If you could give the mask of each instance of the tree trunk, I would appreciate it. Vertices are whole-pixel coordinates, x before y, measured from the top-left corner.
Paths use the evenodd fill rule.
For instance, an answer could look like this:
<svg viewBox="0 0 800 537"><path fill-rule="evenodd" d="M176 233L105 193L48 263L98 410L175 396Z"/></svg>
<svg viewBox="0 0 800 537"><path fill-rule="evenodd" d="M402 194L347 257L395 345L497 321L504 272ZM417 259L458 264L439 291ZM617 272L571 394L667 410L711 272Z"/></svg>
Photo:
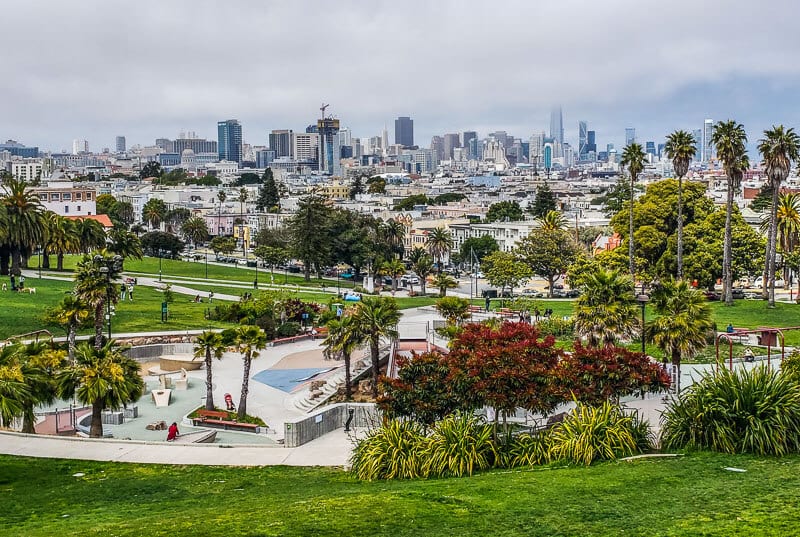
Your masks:
<svg viewBox="0 0 800 537"><path fill-rule="evenodd" d="M97 400L92 403L92 413L90 431L90 438L102 438L103 434L102 418L101 414L103 409L102 401Z"/></svg>
<svg viewBox="0 0 800 537"><path fill-rule="evenodd" d="M310 262L306 261L305 263L304 261L304 278L306 282L309 282L311 278L310 279L311 273L311 269Z"/></svg>
<svg viewBox="0 0 800 537"><path fill-rule="evenodd" d="M548 298L552 298L553 296L553 288L555 280L554 276L552 275L548 275Z"/></svg>
<svg viewBox="0 0 800 537"><path fill-rule="evenodd" d="M63 271L64 253L60 252L57 255L57 271Z"/></svg>
<svg viewBox="0 0 800 537"><path fill-rule="evenodd" d="M420 276L420 289L421 295L425 296L426 294L426 278L428 277L424 277Z"/></svg>
<svg viewBox="0 0 800 537"><path fill-rule="evenodd" d="M11 266L10 270L12 275L19 276L21 275L21 261L22 259L20 250L17 247L13 247L11 253Z"/></svg>
<svg viewBox="0 0 800 537"><path fill-rule="evenodd" d="M764 280L764 289L763 293L767 296L769 308L775 308L775 297L774 292L776 247L777 231L777 207L779 198L780 182L773 182L771 212L770 217L767 250L766 270L767 274Z"/></svg>
<svg viewBox="0 0 800 537"><path fill-rule="evenodd" d="M214 410L215 408L213 400L212 368L212 357L210 348L206 348L205 362L206 370L206 386L207 390L206 397L206 402L205 406L206 410Z"/></svg>
<svg viewBox="0 0 800 537"><path fill-rule="evenodd" d="M44 251L42 257L42 262L41 267L44 269L50 269L50 254L48 251Z"/></svg>
<svg viewBox="0 0 800 537"><path fill-rule="evenodd" d="M352 393L351 366L351 357L349 352L343 352L343 356L345 369L345 400L350 401L352 397Z"/></svg>
<svg viewBox="0 0 800 537"><path fill-rule="evenodd" d="M35 434L35 430L34 426L35 420L34 409L32 404L26 403L23 407L23 419L22 428L21 432L27 434Z"/></svg>
<svg viewBox="0 0 800 537"><path fill-rule="evenodd" d="M373 337L370 342L370 347L372 366L373 369L372 374L373 383L372 390L372 395L373 399L377 400L378 394L379 365L379 338Z"/></svg>
<svg viewBox="0 0 800 537"><path fill-rule="evenodd" d="M631 173L631 182L629 216L629 268L632 280L635 284L634 238L634 220L633 216L634 194L634 187L635 177L633 173ZM552 297L552 281L551 284L551 292L550 297Z"/></svg>
<svg viewBox="0 0 800 537"><path fill-rule="evenodd" d="M734 191L733 190L733 179L728 176L728 182L724 238L723 263L723 298L726 305L732 305L733 302L732 291L732 225L731 221Z"/></svg>
<svg viewBox="0 0 800 537"><path fill-rule="evenodd" d="M683 275L683 213L682 190L682 180L683 176L678 177L678 206L677 229L677 279L682 279Z"/></svg>
<svg viewBox="0 0 800 537"><path fill-rule="evenodd" d="M95 343L94 345L96 350L100 350L103 345L103 327L104 317L103 319L104 303L102 302L95 307L94 317L95 337Z"/></svg>
<svg viewBox="0 0 800 537"><path fill-rule="evenodd" d="M680 370L681 362L681 356L679 351L673 351L671 357L672 364L675 372L675 393L678 394L680 393L680 382L681 374Z"/></svg>
<svg viewBox="0 0 800 537"><path fill-rule="evenodd" d="M68 358L70 363L74 365L74 357L76 345L76 335L77 327L75 322L70 322L68 329L67 339L68 345Z"/></svg>
<svg viewBox="0 0 800 537"><path fill-rule="evenodd" d="M249 390L249 375L252 359L249 352L244 355L244 366L242 386L240 399L237 416L240 420L245 418L246 414L246 410L247 398Z"/></svg>

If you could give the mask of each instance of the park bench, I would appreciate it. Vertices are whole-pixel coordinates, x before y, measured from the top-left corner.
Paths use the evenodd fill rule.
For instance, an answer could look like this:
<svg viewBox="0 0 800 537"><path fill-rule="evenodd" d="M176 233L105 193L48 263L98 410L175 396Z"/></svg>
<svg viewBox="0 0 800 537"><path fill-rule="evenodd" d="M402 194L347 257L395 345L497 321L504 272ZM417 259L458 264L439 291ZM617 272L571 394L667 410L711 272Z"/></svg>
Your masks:
<svg viewBox="0 0 800 537"><path fill-rule="evenodd" d="M497 311L498 314L503 317L510 317L518 314L518 312L511 310L507 308L499 308Z"/></svg>
<svg viewBox="0 0 800 537"><path fill-rule="evenodd" d="M468 309L469 313L480 313L484 311L482 307L477 305L470 305Z"/></svg>
<svg viewBox="0 0 800 537"><path fill-rule="evenodd" d="M300 335L282 338L275 339L267 343L267 346L276 346L284 344L298 342L310 338L311 334L308 333Z"/></svg>
<svg viewBox="0 0 800 537"><path fill-rule="evenodd" d="M257 424L253 424L234 421L229 419L229 413L224 411L215 411L202 409L197 412L199 417L193 419L193 425L198 426L198 425L216 427L226 430L235 430L256 432L259 427Z"/></svg>
<svg viewBox="0 0 800 537"><path fill-rule="evenodd" d="M202 409L197 412L200 419L210 418L223 419L228 419L229 415L228 412Z"/></svg>
<svg viewBox="0 0 800 537"><path fill-rule="evenodd" d="M314 328L312 335L312 339L323 339L327 337L329 333L328 327L327 326L323 326L323 327Z"/></svg>

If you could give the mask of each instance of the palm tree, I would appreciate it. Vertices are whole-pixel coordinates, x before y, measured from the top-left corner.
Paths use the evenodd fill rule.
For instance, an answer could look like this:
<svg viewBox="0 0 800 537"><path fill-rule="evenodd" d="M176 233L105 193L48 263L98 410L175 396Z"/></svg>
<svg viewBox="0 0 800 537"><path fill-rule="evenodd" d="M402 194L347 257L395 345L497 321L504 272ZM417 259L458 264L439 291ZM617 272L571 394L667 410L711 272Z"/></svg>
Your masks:
<svg viewBox="0 0 800 537"><path fill-rule="evenodd" d="M351 367L351 355L356 350L364 343L365 339L364 334L361 333L354 317L346 315L338 319L332 319L327 324L328 334L323 343L327 355L332 356L340 354L344 360L345 374L345 397L348 402L351 398L352 394Z"/></svg>
<svg viewBox="0 0 800 537"><path fill-rule="evenodd" d="M471 303L466 299L455 297L445 297L437 300L434 306L438 313L443 316L448 324L459 325L470 318L470 314L469 308Z"/></svg>
<svg viewBox="0 0 800 537"><path fill-rule="evenodd" d="M678 205L677 228L677 278L682 278L683 274L683 215L682 182L688 172L689 166L695 154L697 141L691 133L683 130L679 130L672 133L667 137L664 149L668 158L672 160L674 171L678 178Z"/></svg>
<svg viewBox="0 0 800 537"><path fill-rule="evenodd" d="M52 404L56 396L56 387L53 374L64 365L64 352L51 349L48 343L42 342L31 342L25 345L19 344L20 351L17 355L19 369L28 389L20 401L22 405L22 433L35 434L34 424L36 420L34 412L35 407L39 405Z"/></svg>
<svg viewBox="0 0 800 537"><path fill-rule="evenodd" d="M691 287L686 280L666 281L654 290L651 305L658 316L649 322L646 331L650 339L669 357L676 370L676 391L680 391L680 366L682 358L693 356L706 345L706 339L713 330L713 324L711 310L703 293Z"/></svg>
<svg viewBox="0 0 800 537"><path fill-rule="evenodd" d="M723 286L725 303L729 305L733 304L732 289L732 213L735 191L739 188L744 171L749 165L746 154L746 147L747 137L743 126L732 119L715 124L712 134L711 140L715 147L718 158L722 161L727 180L727 193L725 231L723 247Z"/></svg>
<svg viewBox="0 0 800 537"><path fill-rule="evenodd" d="M429 232L425 242L426 249L429 253L437 262L437 272L441 273L443 266L443 259L451 250L453 243L452 235L449 231L442 227L438 227Z"/></svg>
<svg viewBox="0 0 800 537"><path fill-rule="evenodd" d="M197 338L196 344L194 348L194 358L204 358L206 371L206 401L205 406L206 410L214 410L215 406L213 400L212 357L220 359L224 353L225 347L222 336L218 332L210 331L203 331Z"/></svg>
<svg viewBox="0 0 800 537"><path fill-rule="evenodd" d="M643 170L646 157L641 145L637 143L632 143L624 148L620 163L622 167L627 167L630 177L630 181L631 197L629 205L629 235L628 239L629 259L629 268L632 280L635 280L634 234L633 205L634 207L634 185L638 176Z"/></svg>
<svg viewBox="0 0 800 537"><path fill-rule="evenodd" d="M32 246L43 244L45 236L44 209L37 195L27 189L27 182L7 177L3 181L4 196L0 198L0 202L4 209L4 242L8 244L11 256L11 274L17 276L21 275L22 261L22 256L24 252L32 250Z"/></svg>
<svg viewBox="0 0 800 537"><path fill-rule="evenodd" d="M763 291L769 307L775 307L774 289L777 224L778 197L781 185L790 173L792 162L797 161L800 156L800 138L792 128L785 129L783 124L764 131L764 138L760 140L758 148L766 167L766 172L772 191L772 199L766 255L766 271Z"/></svg>
<svg viewBox="0 0 800 537"><path fill-rule="evenodd" d="M252 360L260 355L259 349L263 349L266 345L267 339L265 332L259 327L251 325L238 326L234 331L236 336L234 340L237 351L243 355L243 360L244 364L242 386L238 410L238 419L244 419L247 414L246 411L247 398L249 390L249 379Z"/></svg>
<svg viewBox="0 0 800 537"><path fill-rule="evenodd" d="M195 216L190 218L184 222L181 228L181 231L186 238L196 247L198 243L202 242L208 239L209 233L207 224L203 218Z"/></svg>
<svg viewBox="0 0 800 537"><path fill-rule="evenodd" d="M0 427L9 428L15 419L23 414L23 401L30 396L30 389L24 381L24 377L19 366L19 355L22 351L21 345L8 344L0 348Z"/></svg>
<svg viewBox="0 0 800 537"><path fill-rule="evenodd" d="M395 258L389 261L384 262L380 270L385 274L392 277L392 290L396 292L398 279L405 274L406 269L404 263L400 260Z"/></svg>
<svg viewBox="0 0 800 537"><path fill-rule="evenodd" d="M76 344L76 336L78 328L94 313L91 308L80 300L74 295L70 293L64 296L60 304L48 311L47 319L65 328L67 332L68 356L69 361L73 363Z"/></svg>
<svg viewBox="0 0 800 537"><path fill-rule="evenodd" d="M75 362L57 373L58 391L60 398L76 397L83 404L91 405L92 411L90 437L99 439L103 433L101 413L106 408L115 409L138 400L143 393L144 383L139 373L140 367L138 362L122 353L113 340L98 348L94 348L84 341L76 347Z"/></svg>
<svg viewBox="0 0 800 537"><path fill-rule="evenodd" d="M404 251L404 241L406 234L405 226L400 222L394 219L390 219L383 224L380 229L381 233L380 233L390 252L394 255L399 254L401 259Z"/></svg>
<svg viewBox="0 0 800 537"><path fill-rule="evenodd" d="M158 229L166 217L167 207L163 200L155 198L151 198L144 204L142 211L142 217L145 223L146 223L153 229Z"/></svg>
<svg viewBox="0 0 800 537"><path fill-rule="evenodd" d="M227 200L227 196L224 190L218 190L217 197L219 202L218 211L218 223L216 231L213 235L220 235L222 234L220 229L221 225L221 210L222 204Z"/></svg>
<svg viewBox="0 0 800 537"><path fill-rule="evenodd" d="M135 233L121 229L113 229L109 234L110 243L108 247L109 251L120 256L124 259L131 258L138 259L142 259L143 253L140 239Z"/></svg>
<svg viewBox="0 0 800 537"><path fill-rule="evenodd" d="M640 333L640 325L637 314L637 307L634 296L634 285L632 280L616 271L600 269L587 276L584 287L584 291L576 301L574 307L574 331L578 336L587 340L589 346L596 347L613 345L622 340L630 340Z"/></svg>
<svg viewBox="0 0 800 537"><path fill-rule="evenodd" d="M800 236L800 195L789 192L783 192L779 194L778 207L776 212L777 228L777 238L776 243L777 247L782 253L784 257L794 250ZM762 218L760 229L763 233L768 233L771 221L770 214L765 214ZM788 269L784 263L784 279L788 281Z"/></svg>
<svg viewBox="0 0 800 537"><path fill-rule="evenodd" d="M567 221L563 214L554 210L550 210L542 217L537 219L541 229L549 231L563 230L566 229Z"/></svg>
<svg viewBox="0 0 800 537"><path fill-rule="evenodd" d="M75 221L75 228L79 243L80 252L88 253L95 249L101 248L105 247L107 238L105 230L102 224L95 220L88 218L82 218Z"/></svg>
<svg viewBox="0 0 800 537"><path fill-rule="evenodd" d="M401 316L397 304L393 298L385 297L374 298L366 297L357 304L354 314L355 324L358 331L364 335L365 339L369 342L372 365L372 396L377 400L378 392L379 368L379 347L381 338L397 338L397 332L396 328Z"/></svg>
<svg viewBox="0 0 800 537"><path fill-rule="evenodd" d="M420 290L422 295L426 295L426 288L427 278L433 270L433 260L429 254L422 248L417 247L412 250L409 256L409 261L411 261L411 268L419 278L420 282Z"/></svg>
<svg viewBox="0 0 800 537"><path fill-rule="evenodd" d="M454 289L458 287L458 282L454 278L449 275L444 273L439 273L435 278L433 283L439 290L440 297L446 297L447 289Z"/></svg>
<svg viewBox="0 0 800 537"><path fill-rule="evenodd" d="M57 255L57 271L64 271L63 263L65 254L78 252L80 248L80 242L75 225L75 221L56 215L52 220L49 226L47 247L49 252Z"/></svg>
<svg viewBox="0 0 800 537"><path fill-rule="evenodd" d="M119 291L115 282L121 272L121 258L109 254L104 250L100 250L93 256L85 254L82 260L78 262L75 278L75 294L76 298L91 308L94 312L95 346L99 350L103 343L103 326L105 310L109 300L111 304L116 304L119 299Z"/></svg>

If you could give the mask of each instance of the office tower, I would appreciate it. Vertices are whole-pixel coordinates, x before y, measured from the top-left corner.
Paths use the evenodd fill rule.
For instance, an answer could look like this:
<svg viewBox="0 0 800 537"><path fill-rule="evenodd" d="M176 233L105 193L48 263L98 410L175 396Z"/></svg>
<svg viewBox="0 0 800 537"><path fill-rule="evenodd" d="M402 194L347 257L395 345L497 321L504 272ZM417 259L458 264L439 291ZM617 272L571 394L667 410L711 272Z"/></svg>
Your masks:
<svg viewBox="0 0 800 537"><path fill-rule="evenodd" d="M702 153L701 158L702 162L709 162L713 155L713 149L712 138L714 123L712 119L706 119L703 126L702 145Z"/></svg>
<svg viewBox="0 0 800 537"><path fill-rule="evenodd" d="M334 139L340 129L340 120L331 118L326 118L317 120L317 130L320 137L319 152L319 171L329 173L333 173L334 167L334 160L339 160L339 147L334 148Z"/></svg>
<svg viewBox="0 0 800 537"><path fill-rule="evenodd" d="M459 134L449 133L444 135L443 142L443 148L444 160L449 160L453 158L453 150L460 146Z"/></svg>
<svg viewBox="0 0 800 537"><path fill-rule="evenodd" d="M554 149L554 142L552 139L548 139L544 144L543 151L543 165L545 169L549 171L553 167Z"/></svg>
<svg viewBox="0 0 800 537"><path fill-rule="evenodd" d="M382 131L381 139L382 137L382 147L385 155L387 151L389 146L388 137L388 131L385 125ZM412 133L412 142L413 140L413 131ZM349 143L347 144L342 144L345 145L350 145Z"/></svg>
<svg viewBox="0 0 800 537"><path fill-rule="evenodd" d="M238 120L234 119L218 122L218 155L219 159L233 162L241 163L242 159L242 130L241 125Z"/></svg>
<svg viewBox="0 0 800 537"><path fill-rule="evenodd" d="M432 139L430 148L437 163L444 159L444 139L440 136L433 136Z"/></svg>
<svg viewBox="0 0 800 537"><path fill-rule="evenodd" d="M477 137L469 139L467 150L468 148L468 160L478 160L480 157L478 148L479 146L479 141Z"/></svg>
<svg viewBox="0 0 800 537"><path fill-rule="evenodd" d="M167 152L172 152L180 154L187 149L191 149L195 154L208 153L218 153L218 143L212 140L208 140L194 136L187 137L187 135L181 132L179 138L169 143Z"/></svg>
<svg viewBox="0 0 800 537"><path fill-rule="evenodd" d="M545 135L544 131L539 133L535 133L530 137L529 146L529 162L536 168L543 166L543 152Z"/></svg>
<svg viewBox="0 0 800 537"><path fill-rule="evenodd" d="M125 136L117 136L116 139L116 152L119 153L125 153L126 149L126 140Z"/></svg>
<svg viewBox="0 0 800 537"><path fill-rule="evenodd" d="M473 160L477 159L477 143L472 144L472 140L477 140L477 133L474 131L463 131L461 138L461 146L467 149L467 160Z"/></svg>
<svg viewBox="0 0 800 537"><path fill-rule="evenodd" d="M556 106L551 110L550 127L550 136L557 144L559 146L563 145L564 141L563 116L562 110L560 106Z"/></svg>
<svg viewBox="0 0 800 537"><path fill-rule="evenodd" d="M155 146L159 148L164 152L173 152L172 141L168 139L164 138L157 138L155 141Z"/></svg>
<svg viewBox="0 0 800 537"><path fill-rule="evenodd" d="M513 141L513 137L509 137L506 131L497 131L489 133L488 137L492 138L501 144L503 148L508 149L511 145Z"/></svg>
<svg viewBox="0 0 800 537"><path fill-rule="evenodd" d="M702 129L696 129L692 131L695 142L695 153L694 160L698 162L702 161Z"/></svg>
<svg viewBox="0 0 800 537"><path fill-rule="evenodd" d="M597 154L596 135L595 131L589 130L587 133L587 154L590 158L591 161L597 158Z"/></svg>
<svg viewBox="0 0 800 537"><path fill-rule="evenodd" d="M645 145L645 153L653 156L654 158L656 155L656 147L654 141L647 141Z"/></svg>
<svg viewBox="0 0 800 537"><path fill-rule="evenodd" d="M293 148L293 131L290 129L284 129L280 130L273 130L269 135L269 147L276 152L276 157L287 157L292 158L294 157Z"/></svg>
<svg viewBox="0 0 800 537"><path fill-rule="evenodd" d="M665 143L659 143L657 147L657 155L659 158L663 158L664 154L665 147Z"/></svg>
<svg viewBox="0 0 800 537"><path fill-rule="evenodd" d="M271 149L260 149L255 151L256 167L259 168L265 168L269 166L276 158L275 151Z"/></svg>
<svg viewBox="0 0 800 537"><path fill-rule="evenodd" d="M317 164L317 159L319 155L319 133L295 133L292 138L293 142L293 147L292 152L296 161L303 161Z"/></svg>
<svg viewBox="0 0 800 537"><path fill-rule="evenodd" d="M628 146L636 142L635 128L631 127L625 129L625 146Z"/></svg>
<svg viewBox="0 0 800 537"><path fill-rule="evenodd" d="M414 121L409 117L398 117L395 121L395 143L404 147L412 147L414 144Z"/></svg>
<svg viewBox="0 0 800 537"><path fill-rule="evenodd" d="M74 139L72 146L72 154L75 155L82 153L89 153L89 145L87 140L79 139Z"/></svg>
<svg viewBox="0 0 800 537"><path fill-rule="evenodd" d="M579 121L579 132L578 157L580 161L587 160L588 150L587 146L588 144L588 136L587 121Z"/></svg>

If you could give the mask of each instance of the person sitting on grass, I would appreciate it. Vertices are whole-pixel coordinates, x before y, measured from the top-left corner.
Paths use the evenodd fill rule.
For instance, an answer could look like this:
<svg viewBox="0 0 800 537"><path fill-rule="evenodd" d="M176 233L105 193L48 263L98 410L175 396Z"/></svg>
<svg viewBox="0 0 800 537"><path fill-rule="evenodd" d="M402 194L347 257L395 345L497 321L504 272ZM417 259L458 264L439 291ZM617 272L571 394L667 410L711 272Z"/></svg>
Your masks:
<svg viewBox="0 0 800 537"><path fill-rule="evenodd" d="M168 434L167 439L168 442L174 441L179 435L180 434L178 428L177 423L173 422L170 426L168 430Z"/></svg>

